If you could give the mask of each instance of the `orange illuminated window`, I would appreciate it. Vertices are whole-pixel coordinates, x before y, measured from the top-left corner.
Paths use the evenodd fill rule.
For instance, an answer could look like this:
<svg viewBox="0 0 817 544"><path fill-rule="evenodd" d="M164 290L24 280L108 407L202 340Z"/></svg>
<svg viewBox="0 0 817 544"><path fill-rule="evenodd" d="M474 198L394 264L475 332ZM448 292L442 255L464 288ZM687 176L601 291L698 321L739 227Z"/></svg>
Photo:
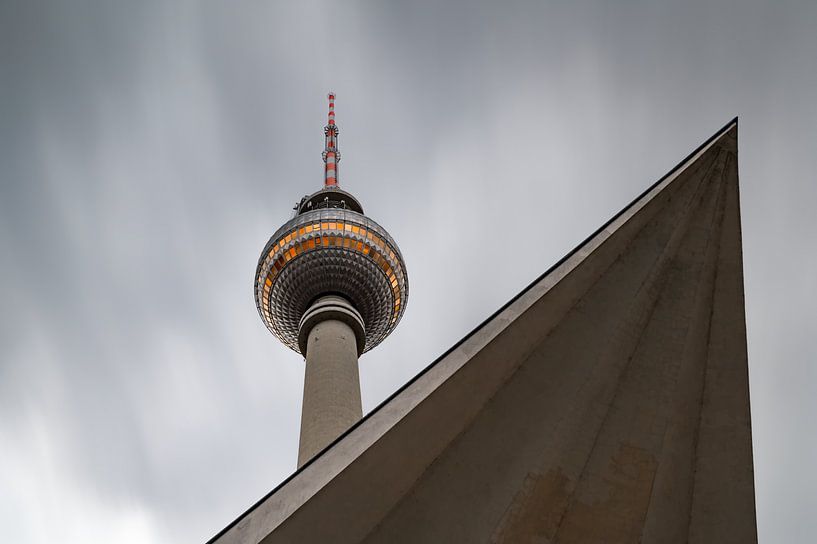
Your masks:
<svg viewBox="0 0 817 544"><path fill-rule="evenodd" d="M352 226L352 231L357 234L361 233L360 232L360 226L359 228L356 224L355 226Z"/></svg>
<svg viewBox="0 0 817 544"><path fill-rule="evenodd" d="M271 281L269 277L268 276L265 280L265 284L268 288L270 286L272 282Z"/></svg>
<svg viewBox="0 0 817 544"><path fill-rule="evenodd" d="M293 247L294 248L290 248L287 254L291 257L295 257L297 253L296 252L295 248Z"/></svg>
<svg viewBox="0 0 817 544"><path fill-rule="evenodd" d="M344 229L347 231L352 231L352 225L348 223L347 222L344 226Z"/></svg>
<svg viewBox="0 0 817 544"><path fill-rule="evenodd" d="M314 249L315 245L315 241L313 239L311 239L306 242L307 249Z"/></svg>

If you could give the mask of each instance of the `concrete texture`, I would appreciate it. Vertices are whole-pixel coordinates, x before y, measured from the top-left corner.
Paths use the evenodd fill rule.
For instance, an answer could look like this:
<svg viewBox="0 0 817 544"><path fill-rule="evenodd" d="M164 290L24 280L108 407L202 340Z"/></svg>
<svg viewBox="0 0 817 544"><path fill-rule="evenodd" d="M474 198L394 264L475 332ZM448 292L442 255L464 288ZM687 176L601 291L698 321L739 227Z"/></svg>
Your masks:
<svg viewBox="0 0 817 544"><path fill-rule="evenodd" d="M358 364L358 349L355 332L348 323L339 319L325 319L312 326L308 336L306 355L304 390L298 460L299 468L362 418L362 410Z"/></svg>
<svg viewBox="0 0 817 544"><path fill-rule="evenodd" d="M544 543L643 542L755 542L756 537L737 172L737 121L733 121L601 229L306 466L213 539L218 544L293 542L379 543L440 542Z"/></svg>

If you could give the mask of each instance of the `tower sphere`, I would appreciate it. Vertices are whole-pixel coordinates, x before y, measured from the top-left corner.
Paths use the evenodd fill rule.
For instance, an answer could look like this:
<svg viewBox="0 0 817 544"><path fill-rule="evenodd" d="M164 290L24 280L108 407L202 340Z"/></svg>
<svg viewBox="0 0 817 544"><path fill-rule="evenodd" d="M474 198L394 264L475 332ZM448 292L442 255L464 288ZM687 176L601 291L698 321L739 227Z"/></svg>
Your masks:
<svg viewBox="0 0 817 544"><path fill-rule="evenodd" d="M408 296L408 279L403 258L395 242L385 229L364 214L362 207L355 197L338 187L336 167L339 156L336 146L337 129L334 124L333 95L330 95L330 124L325 127L327 142L324 159L326 163L325 188L303 198L296 207L295 215L275 232L261 253L255 276L255 297L257 308L267 328L285 345L306 356L309 313L323 297L341 297L340 304L332 306L336 318L347 322L355 333L358 355L368 351L384 340L396 326L404 313Z"/></svg>

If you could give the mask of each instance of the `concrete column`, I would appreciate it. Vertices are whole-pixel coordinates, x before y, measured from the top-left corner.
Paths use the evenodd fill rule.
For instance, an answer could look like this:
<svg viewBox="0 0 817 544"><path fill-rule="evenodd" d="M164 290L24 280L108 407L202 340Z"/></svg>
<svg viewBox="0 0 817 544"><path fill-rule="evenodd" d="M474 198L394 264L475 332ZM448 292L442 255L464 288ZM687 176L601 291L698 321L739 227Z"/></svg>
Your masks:
<svg viewBox="0 0 817 544"><path fill-rule="evenodd" d="M362 418L362 410L358 364L358 356L362 351L365 340L362 318L350 303L341 297L327 296L316 301L305 314L300 327L299 342L305 357L305 376L298 463L300 467L355 423Z"/></svg>

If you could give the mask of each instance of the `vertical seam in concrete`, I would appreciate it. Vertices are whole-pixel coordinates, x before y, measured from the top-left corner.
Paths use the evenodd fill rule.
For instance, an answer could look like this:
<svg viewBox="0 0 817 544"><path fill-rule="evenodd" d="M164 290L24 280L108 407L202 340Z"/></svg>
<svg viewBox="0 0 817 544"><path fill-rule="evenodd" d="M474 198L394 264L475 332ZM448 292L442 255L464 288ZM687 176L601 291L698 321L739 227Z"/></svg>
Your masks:
<svg viewBox="0 0 817 544"><path fill-rule="evenodd" d="M720 272L719 259L726 203L724 196L726 192L728 183L723 182L727 171L725 167L722 174L722 182L719 209L719 227L716 239L717 249L715 254L716 261L713 273L710 310L708 320L705 361L701 383L700 398L698 409L698 421L694 431L693 456L692 461L691 480L689 494L689 501L688 520L686 528L686 539L688 542L693 514L693 506L695 502L695 493L699 451L699 442L707 382L709 360L709 346L711 342L711 337L714 309L714 300L718 277ZM729 158L727 155L727 163Z"/></svg>
<svg viewBox="0 0 817 544"><path fill-rule="evenodd" d="M706 293L697 288L694 296L696 300L695 306L699 311L708 305L710 309L705 336L701 339L704 349L708 345L711 323L711 302L714 296L715 282L715 275L717 268L718 247L720 243L720 230L723 220L723 212L724 174L727 165L728 155L724 155L724 168L720 176L717 189L717 199L711 211L705 249L706 261L698 272L698 285L711 278L711 286ZM653 475L650 491L650 500L644 512L641 539L643 541L650 513L655 502L655 482L661 469L661 463ZM667 447L667 436L671 431L673 425L672 420L672 413L670 413L662 435L661 452ZM694 469L694 458L697 440L697 426L694 427L691 447L690 470ZM699 384L698 391L699 406L703 395L703 382L705 375L705 363L701 368L701 377L695 382ZM716 160L704 179L709 179L721 156L725 152L721 149ZM691 493L694 479L690 479L690 487L686 490L690 509L688 515L691 510ZM687 338L686 342L699 342L694 338L689 338L688 335L693 334L691 325L686 332ZM685 523L686 533L685 539L688 538L688 523ZM675 395L682 395L683 391L676 391ZM698 414L700 418L700 408Z"/></svg>

